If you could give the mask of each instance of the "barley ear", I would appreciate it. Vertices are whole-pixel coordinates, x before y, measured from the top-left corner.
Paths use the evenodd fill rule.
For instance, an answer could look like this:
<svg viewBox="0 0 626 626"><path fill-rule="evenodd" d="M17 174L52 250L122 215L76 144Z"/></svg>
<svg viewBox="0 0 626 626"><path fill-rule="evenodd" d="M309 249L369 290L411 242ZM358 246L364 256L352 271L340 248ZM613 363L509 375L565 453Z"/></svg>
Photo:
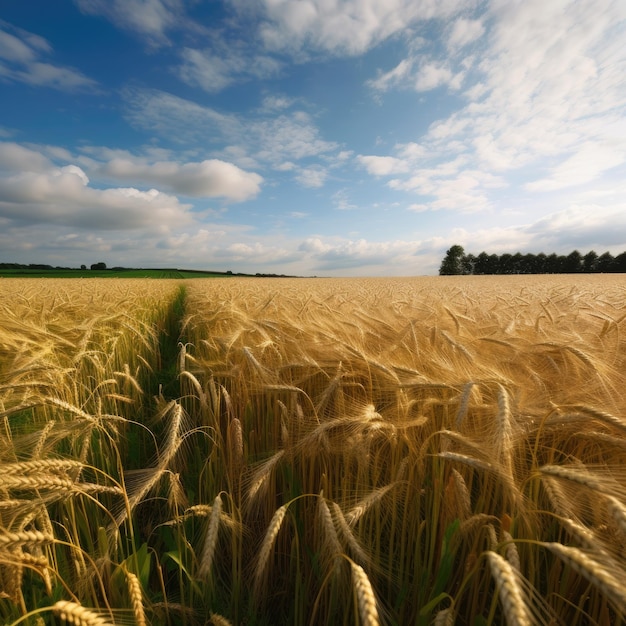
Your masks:
<svg viewBox="0 0 626 626"><path fill-rule="evenodd" d="M253 588L254 592L254 596L258 599L264 582L265 574L268 568L270 555L287 511L287 503L275 511L273 515L260 548L258 554L258 558L254 576Z"/></svg>
<svg viewBox="0 0 626 626"><path fill-rule="evenodd" d="M141 584L138 577L129 571L125 572L128 585L129 594L135 619L136 626L147 626L143 603L143 597Z"/></svg>
<svg viewBox="0 0 626 626"><path fill-rule="evenodd" d="M528 610L524 595L514 568L510 563L497 553L489 550L486 554L494 580L496 584L507 625L510 626L531 626L532 622Z"/></svg>
<svg viewBox="0 0 626 626"><path fill-rule="evenodd" d="M380 624L377 607L376 599L369 579L363 568L350 560L354 590L362 626L377 626Z"/></svg>
<svg viewBox="0 0 626 626"><path fill-rule="evenodd" d="M211 514L207 530L203 549L198 572L199 577L206 579L210 578L211 569L219 535L220 518L222 509L222 504L221 495L218 495L214 500L211 510Z"/></svg>
<svg viewBox="0 0 626 626"><path fill-rule="evenodd" d="M114 626L114 624L106 620L95 613L74 602L66 601L58 601L53 605L52 610L55 614L58 614L61 620L68 622L77 626Z"/></svg>

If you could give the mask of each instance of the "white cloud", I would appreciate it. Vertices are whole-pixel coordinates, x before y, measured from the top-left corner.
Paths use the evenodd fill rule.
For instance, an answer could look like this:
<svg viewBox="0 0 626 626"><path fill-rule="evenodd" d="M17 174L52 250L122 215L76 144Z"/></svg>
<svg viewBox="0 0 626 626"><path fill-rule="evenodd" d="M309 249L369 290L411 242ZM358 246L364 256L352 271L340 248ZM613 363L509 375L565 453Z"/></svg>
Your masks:
<svg viewBox="0 0 626 626"><path fill-rule="evenodd" d="M485 27L480 20L475 20L462 18L457 20L452 24L448 34L446 44L450 50L456 50L463 47L481 37L485 31Z"/></svg>
<svg viewBox="0 0 626 626"><path fill-rule="evenodd" d="M181 79L191 86L197 86L210 93L219 92L237 80L253 77L264 79L275 76L280 72L281 66L280 62L266 55L253 55L243 50L237 50L234 42L230 41L227 45L219 46L217 50L201 50L189 48L184 48L181 53L183 62L178 71Z"/></svg>
<svg viewBox="0 0 626 626"><path fill-rule="evenodd" d="M610 145L603 145L599 143L588 142L578 147L574 154L552 169L548 178L541 179L527 184L526 188L531 191L551 191L573 186L582 185L596 179L604 172L624 163L626 159L626 154Z"/></svg>
<svg viewBox="0 0 626 626"><path fill-rule="evenodd" d="M357 161L366 168L369 173L375 176L385 176L395 174L404 173L408 171L410 166L406 160L389 156L357 155Z"/></svg>
<svg viewBox="0 0 626 626"><path fill-rule="evenodd" d="M377 275L382 271L391 274L411 275L424 272L423 265L416 256L428 248L428 244L421 241L410 241L398 240L378 242L370 241L363 238L356 239L309 237L299 245L298 249L305 257L315 272L343 273L348 272L353 275Z"/></svg>
<svg viewBox="0 0 626 626"><path fill-rule="evenodd" d="M300 51L306 47L308 52L315 50L351 55L361 54L384 40L408 29L417 22L452 16L474 2L467 0L335 0L262 0L256 5L261 21L259 29L261 37L268 49L277 50ZM245 0L230 0L241 10L250 10L250 4Z"/></svg>
<svg viewBox="0 0 626 626"><path fill-rule="evenodd" d="M52 53L52 48L45 39L0 20L0 78L14 82L21 82L35 86L49 87L65 91L93 90L98 83L74 68L54 64L42 59L42 55L48 55Z"/></svg>
<svg viewBox="0 0 626 626"><path fill-rule="evenodd" d="M420 161L402 156L397 146L388 159L406 159L405 177L399 170L389 184L393 189L411 191L422 197L415 203L420 209L486 210L498 206L490 189L517 184L516 172L522 177L518 193L555 191L595 183L603 177L620 175L617 169L626 159L626 126L624 122L626 57L622 33L626 18L626 4L615 0L564 0L552 3L536 0L521 3L493 0L483 15L457 20L443 36L453 54L446 59L412 53L393 70L368 84L381 90L404 87L412 81L418 91L447 85L451 90L466 85L467 105L434 122L419 143L425 154ZM460 46L471 46L471 55L457 55Z"/></svg>
<svg viewBox="0 0 626 626"><path fill-rule="evenodd" d="M346 189L340 189L332 195L332 199L334 203L336 209L340 211L349 211L353 210L358 209L358 206L351 201L349 195L349 191Z"/></svg>
<svg viewBox="0 0 626 626"><path fill-rule="evenodd" d="M377 78L368 80L366 84L372 88L381 91L386 91L392 87L397 86L404 83L411 73L414 65L414 58L408 58L402 60L397 66L387 72L378 74Z"/></svg>
<svg viewBox="0 0 626 626"><path fill-rule="evenodd" d="M414 78L414 87L417 92L429 91L445 85L454 90L459 89L461 86L463 75L462 73L455 74L445 62L435 61L428 61L421 64Z"/></svg>
<svg viewBox="0 0 626 626"><path fill-rule="evenodd" d="M167 31L185 22L184 15L184 3L180 0L74 0L80 10L87 14L103 16L119 27L136 32L147 39L150 44L155 45L169 44L169 40L166 34Z"/></svg>
<svg viewBox="0 0 626 626"><path fill-rule="evenodd" d="M99 173L117 180L132 181L143 183L160 185L182 195L196 197L222 197L235 201L243 201L251 198L259 194L262 177L255 173L245 171L230 163L215 159L181 164L161 161L150 163L143 159L115 158L96 169Z"/></svg>
<svg viewBox="0 0 626 626"><path fill-rule="evenodd" d="M319 166L313 166L300 169L296 176L296 179L302 186L310 188L319 188L323 186L328 174L326 170Z"/></svg>
<svg viewBox="0 0 626 626"><path fill-rule="evenodd" d="M291 107L297 101L293 98L282 95L278 95L277 94L266 96L263 100L262 105L262 109L266 111L279 111L284 110Z"/></svg>
<svg viewBox="0 0 626 626"><path fill-rule="evenodd" d="M0 142L0 171L4 170L18 172L23 170L33 172L44 172L52 167L51 162L44 155L37 151L12 142Z"/></svg>
<svg viewBox="0 0 626 626"><path fill-rule="evenodd" d="M322 139L311 115L305 111L297 110L277 114L264 111L253 113L248 117L222 114L212 109L161 91L138 89L128 89L124 93L127 104L126 118L133 125L165 136L175 141L217 140L227 143L226 154L236 152L246 157L275 167L285 163L327 154L338 149L338 144Z"/></svg>
<svg viewBox="0 0 626 626"><path fill-rule="evenodd" d="M182 142L192 141L199 138L212 138L241 133L241 125L235 116L221 113L213 109L163 91L154 89L126 88L121 92L126 105L124 114L127 121L134 126Z"/></svg>
<svg viewBox="0 0 626 626"><path fill-rule="evenodd" d="M293 171L296 167L296 166L293 162L289 161L286 161L276 165L274 169L278 171Z"/></svg>
<svg viewBox="0 0 626 626"><path fill-rule="evenodd" d="M132 187L101 189L92 188L87 174L77 165L71 164L61 167L54 167L44 156L15 144L0 144L0 216L15 223L32 225L45 223L100 230L117 230L177 226L189 222L188 210L190 206L179 203L178 199L154 189L142 191ZM16 157L12 162L6 159L12 155Z"/></svg>

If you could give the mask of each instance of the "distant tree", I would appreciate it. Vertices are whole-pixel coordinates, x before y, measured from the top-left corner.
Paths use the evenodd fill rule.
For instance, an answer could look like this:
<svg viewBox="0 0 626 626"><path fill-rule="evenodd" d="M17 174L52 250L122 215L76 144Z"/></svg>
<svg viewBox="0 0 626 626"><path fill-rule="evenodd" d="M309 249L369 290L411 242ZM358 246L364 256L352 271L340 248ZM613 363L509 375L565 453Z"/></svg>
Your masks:
<svg viewBox="0 0 626 626"><path fill-rule="evenodd" d="M590 273L597 272L598 260L598 256L596 252L592 250L586 254L583 258L583 271L586 273Z"/></svg>
<svg viewBox="0 0 626 626"><path fill-rule="evenodd" d="M505 253L499 256L499 274L510 274L514 273L513 268L513 255L509 253Z"/></svg>
<svg viewBox="0 0 626 626"><path fill-rule="evenodd" d="M465 255L464 248L459 245L454 245L447 250L446 255L442 261L439 271L439 275L458 275L463 273L463 260Z"/></svg>
<svg viewBox="0 0 626 626"><path fill-rule="evenodd" d="M511 273L519 274L524 273L524 257L519 251L512 256L511 263Z"/></svg>
<svg viewBox="0 0 626 626"><path fill-rule="evenodd" d="M626 273L626 251L614 257L613 267L612 271L622 273Z"/></svg>
<svg viewBox="0 0 626 626"><path fill-rule="evenodd" d="M482 251L476 258L474 264L474 273L482 275L492 273L488 270L490 269L489 256L486 252Z"/></svg>
<svg viewBox="0 0 626 626"><path fill-rule="evenodd" d="M603 273L612 272L613 270L614 259L610 252L605 252L598 258L597 263L597 271Z"/></svg>
<svg viewBox="0 0 626 626"><path fill-rule="evenodd" d="M542 274L547 272L546 265L547 267L547 257L545 253L541 252L534 256L533 273Z"/></svg>
<svg viewBox="0 0 626 626"><path fill-rule="evenodd" d="M462 274L467 275L471 275L475 273L476 257L472 254L467 254L462 257L461 262Z"/></svg>
<svg viewBox="0 0 626 626"><path fill-rule="evenodd" d="M83 263L80 267L81 270L86 270L86 265L84 264Z"/></svg>
<svg viewBox="0 0 626 626"><path fill-rule="evenodd" d="M583 269L583 257L578 250L575 250L565 257L565 260L563 270L566 273L580 273Z"/></svg>
<svg viewBox="0 0 626 626"><path fill-rule="evenodd" d="M97 262L99 263L95 263L90 266L91 270L104 270L107 268L106 263L102 262Z"/></svg>

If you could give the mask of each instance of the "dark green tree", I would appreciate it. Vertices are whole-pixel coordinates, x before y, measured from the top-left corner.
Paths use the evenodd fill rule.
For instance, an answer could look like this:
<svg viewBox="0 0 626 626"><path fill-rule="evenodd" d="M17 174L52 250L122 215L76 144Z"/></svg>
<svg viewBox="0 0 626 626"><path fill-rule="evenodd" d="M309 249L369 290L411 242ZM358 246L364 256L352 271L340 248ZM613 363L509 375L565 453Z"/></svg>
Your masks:
<svg viewBox="0 0 626 626"><path fill-rule="evenodd" d="M459 245L454 245L446 251L446 255L442 261L439 271L439 275L458 275L463 274L463 262L465 255L464 248Z"/></svg>
<svg viewBox="0 0 626 626"><path fill-rule="evenodd" d="M597 265L597 271L602 273L613 272L614 259L610 252L605 252L598 258Z"/></svg>
<svg viewBox="0 0 626 626"><path fill-rule="evenodd" d="M597 272L598 260L598 256L596 252L592 250L586 254L583 258L583 271L586 273L592 273Z"/></svg>
<svg viewBox="0 0 626 626"><path fill-rule="evenodd" d="M612 271L622 273L626 273L626 252L622 252L614 258L613 267Z"/></svg>
<svg viewBox="0 0 626 626"><path fill-rule="evenodd" d="M462 257L461 262L462 270L462 274L467 275L471 275L475 273L476 257L472 254L467 254Z"/></svg>
<svg viewBox="0 0 626 626"><path fill-rule="evenodd" d="M579 273L583 271L583 257L578 250L575 250L566 256L563 271L566 273Z"/></svg>

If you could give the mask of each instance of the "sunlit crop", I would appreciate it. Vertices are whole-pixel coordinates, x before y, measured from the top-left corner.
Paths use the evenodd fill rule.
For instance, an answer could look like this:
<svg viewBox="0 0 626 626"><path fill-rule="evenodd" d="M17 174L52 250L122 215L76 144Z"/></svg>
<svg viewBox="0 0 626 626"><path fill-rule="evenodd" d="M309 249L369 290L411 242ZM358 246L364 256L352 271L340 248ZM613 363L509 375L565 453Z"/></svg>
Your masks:
<svg viewBox="0 0 626 626"><path fill-rule="evenodd" d="M626 607L626 473L625 360L626 288L616 276L447 277L381 280L308 279L88 280L1 280L0 293L0 622L10 624L257 624L621 624Z"/></svg>

